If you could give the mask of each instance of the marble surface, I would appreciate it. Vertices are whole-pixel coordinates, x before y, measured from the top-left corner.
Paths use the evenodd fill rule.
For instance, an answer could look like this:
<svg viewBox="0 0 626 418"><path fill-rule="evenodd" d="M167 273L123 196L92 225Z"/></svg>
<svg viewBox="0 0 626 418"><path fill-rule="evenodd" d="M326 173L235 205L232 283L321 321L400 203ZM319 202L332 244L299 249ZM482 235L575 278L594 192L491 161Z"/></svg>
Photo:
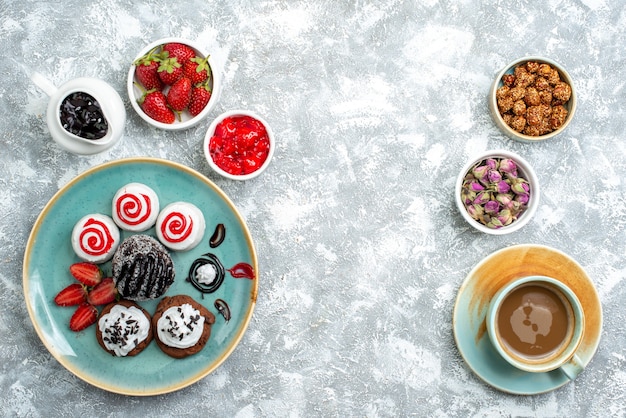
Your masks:
<svg viewBox="0 0 626 418"><path fill-rule="evenodd" d="M626 18L623 1L595 0L460 2L442 0L334 1L153 1L141 5L131 1L49 2L6 0L0 3L0 36L5 47L0 96L0 311L0 411L7 416L221 416L246 417L365 416L626 416L626 308L626 237L624 109ZM57 190L90 166L133 155L159 157L185 164L205 174L227 193L246 219L259 253L260 280L257 306L247 332L229 359L211 375L178 392L146 398L128 397L93 388L64 369L46 350L29 320L22 287L22 262L28 235L41 209ZM493 251L518 243L539 243L566 252L583 266L595 284L602 303L604 323L600 347L586 370L574 381L554 391L536 396L510 396L486 385L465 365L454 343L451 324L456 293L471 268ZM185 132L168 132L152 129L133 112L125 89L126 75L134 55L151 41L173 35L200 41L211 53L225 77L221 101L205 122ZM507 139L489 118L486 97L492 77L508 62L525 55L543 55L563 64L575 80L579 100L576 118L563 135L541 144L524 144ZM486 236L469 227L456 210L452 193L459 168L477 152L498 147L517 152L534 165L544 192L535 218L519 232L504 236ZM123 139L109 151L85 158L61 150L51 139L45 120L47 96L28 79L34 69L56 84L85 75L106 80L123 96L128 116ZM278 147L271 167L259 178L245 182L225 181L211 172L200 148L210 121L222 111L245 107L265 116L277 135Z"/></svg>

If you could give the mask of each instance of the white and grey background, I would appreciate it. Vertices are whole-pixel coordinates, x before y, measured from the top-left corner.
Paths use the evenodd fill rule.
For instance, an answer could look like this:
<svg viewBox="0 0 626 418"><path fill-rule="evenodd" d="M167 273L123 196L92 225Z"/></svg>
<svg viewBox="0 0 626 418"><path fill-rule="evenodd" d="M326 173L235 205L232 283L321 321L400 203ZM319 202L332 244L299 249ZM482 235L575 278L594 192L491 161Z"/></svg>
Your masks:
<svg viewBox="0 0 626 418"><path fill-rule="evenodd" d="M5 1L0 1L0 38L4 47L0 70L0 410L4 416L229 416L238 418L336 416L382 417L403 416L626 416L626 266L625 102L626 12L623 1L593 0L500 1L318 0L150 1ZM248 223L258 251L261 272L257 307L246 335L229 359L215 372L185 390L157 397L133 398L104 392L88 385L68 372L47 352L30 323L22 292L22 259L28 235L39 212L57 190L87 168L114 159L134 156L164 157L203 172L230 196ZM463 362L454 343L450 322L457 290L471 268L491 252L517 243L538 243L562 250L578 261L594 281L604 309L604 330L597 354L579 378L554 392L533 396L508 396L482 383ZM126 91L126 76L133 57L148 43L172 35L201 42L215 58L225 78L221 101L205 122L185 132L155 131L133 113ZM544 55L564 65L574 79L579 101L576 118L563 135L542 144L523 144L506 139L489 118L486 97L492 78L506 63L526 55ZM463 163L480 151L499 148L516 151L535 167L544 193L534 220L517 233L499 237L479 234L459 217L453 201L454 181ZM84 75L104 79L123 96L128 114L124 138L112 150L87 158L63 152L51 139L45 121L47 98L27 77L35 69L57 85ZM201 148L206 129L217 113L238 108L252 109L265 117L277 135L278 145L272 165L260 178L242 183L222 179L210 172Z"/></svg>

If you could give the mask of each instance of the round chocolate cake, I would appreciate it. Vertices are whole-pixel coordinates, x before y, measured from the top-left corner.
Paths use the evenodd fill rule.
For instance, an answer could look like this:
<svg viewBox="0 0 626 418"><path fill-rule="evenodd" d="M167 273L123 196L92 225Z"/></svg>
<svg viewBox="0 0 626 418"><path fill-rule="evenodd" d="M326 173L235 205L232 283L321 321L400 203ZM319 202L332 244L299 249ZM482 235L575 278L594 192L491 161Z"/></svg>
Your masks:
<svg viewBox="0 0 626 418"><path fill-rule="evenodd" d="M183 358L197 353L203 349L209 340L212 326L215 322L215 316L205 307L187 295L176 295L171 297L164 297L159 303L152 319L153 336L159 347L164 353L174 358Z"/></svg>
<svg viewBox="0 0 626 418"><path fill-rule="evenodd" d="M162 296L168 289L174 281L175 274L172 260L166 249L155 239L146 235L132 235L124 240L119 246L112 260L112 272L115 283L121 297L127 299L137 301L155 299Z"/></svg>

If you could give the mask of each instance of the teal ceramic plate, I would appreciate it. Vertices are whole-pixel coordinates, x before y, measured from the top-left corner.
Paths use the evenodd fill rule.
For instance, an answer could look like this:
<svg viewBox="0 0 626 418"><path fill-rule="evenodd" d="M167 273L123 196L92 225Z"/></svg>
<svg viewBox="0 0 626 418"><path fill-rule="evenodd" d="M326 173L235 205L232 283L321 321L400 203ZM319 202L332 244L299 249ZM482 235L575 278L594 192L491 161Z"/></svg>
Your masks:
<svg viewBox="0 0 626 418"><path fill-rule="evenodd" d="M485 382L495 388L508 393L529 395L547 392L560 387L570 381L559 369L545 373L531 373L518 370L503 359L491 345L486 329L485 318L490 300L500 288L516 278L533 275L540 275L554 278L564 283L574 291L583 306L585 318L585 332L578 353L584 366L588 365L596 351L599 344L602 325L602 312L599 297L592 282L581 266L564 253L546 246L524 244L504 248L488 256L476 265L465 279L459 290L453 314L453 333L460 353L472 371Z"/></svg>
<svg viewBox="0 0 626 418"><path fill-rule="evenodd" d="M78 176L56 193L44 208L35 223L26 247L23 269L23 284L27 308L37 333L48 350L65 368L88 383L108 391L128 395L144 396L173 392L194 383L213 371L230 355L242 337L251 318L256 301L258 288L258 268L256 252L247 226L231 201L219 188L202 175L187 167L164 160L148 158L132 158L110 162L93 168ZM130 182L141 182L153 188L159 197L161 208L174 201L187 201L202 209L206 223L206 231L201 244L187 252L171 252L176 274L175 281L165 295L187 294L207 307L217 317L208 344L197 354L177 360L162 353L154 341L136 357L120 358L111 356L97 344L94 325L76 334L67 327L74 309L70 307L58 307L53 301L56 294L74 280L69 274L68 267L79 260L71 247L71 232L74 225L82 216L91 213L101 213L111 216L112 197L119 188ZM227 270L242 262L250 265L254 270L253 278L235 278L227 271L224 281L215 293L203 295L186 280L189 269L194 260L209 252L217 256ZM208 241L219 223L224 224L226 232L225 240L216 248L210 248ZM227 322L214 306L216 298L224 299L230 307L232 317ZM153 315L158 300L139 303ZM105 273L111 274L111 263L101 265ZM154 227L143 233L156 237ZM122 239L132 234L121 230Z"/></svg>

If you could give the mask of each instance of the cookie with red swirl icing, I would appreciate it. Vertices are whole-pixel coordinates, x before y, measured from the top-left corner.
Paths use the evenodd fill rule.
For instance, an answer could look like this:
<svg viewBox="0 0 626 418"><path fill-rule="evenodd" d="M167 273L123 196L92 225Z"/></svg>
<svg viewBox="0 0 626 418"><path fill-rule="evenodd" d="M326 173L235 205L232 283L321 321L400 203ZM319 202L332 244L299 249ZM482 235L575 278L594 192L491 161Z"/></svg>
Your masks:
<svg viewBox="0 0 626 418"><path fill-rule="evenodd" d="M121 229L133 232L142 232L152 227L155 223L160 209L158 196L153 189L142 183L133 182L125 185L116 192L112 202L112 218Z"/></svg>
<svg viewBox="0 0 626 418"><path fill-rule="evenodd" d="M204 236L205 228L205 222L204 217L200 209L191 203L179 201L169 204L160 212L156 222L156 230L157 236L161 243L170 249L176 251L186 251L191 249L198 245Z"/></svg>
<svg viewBox="0 0 626 418"><path fill-rule="evenodd" d="M98 264L105 262L112 258L120 243L120 234L117 226L111 217L101 214L88 214L80 219L75 225L72 231L71 240L72 246L77 256L86 261Z"/></svg>

